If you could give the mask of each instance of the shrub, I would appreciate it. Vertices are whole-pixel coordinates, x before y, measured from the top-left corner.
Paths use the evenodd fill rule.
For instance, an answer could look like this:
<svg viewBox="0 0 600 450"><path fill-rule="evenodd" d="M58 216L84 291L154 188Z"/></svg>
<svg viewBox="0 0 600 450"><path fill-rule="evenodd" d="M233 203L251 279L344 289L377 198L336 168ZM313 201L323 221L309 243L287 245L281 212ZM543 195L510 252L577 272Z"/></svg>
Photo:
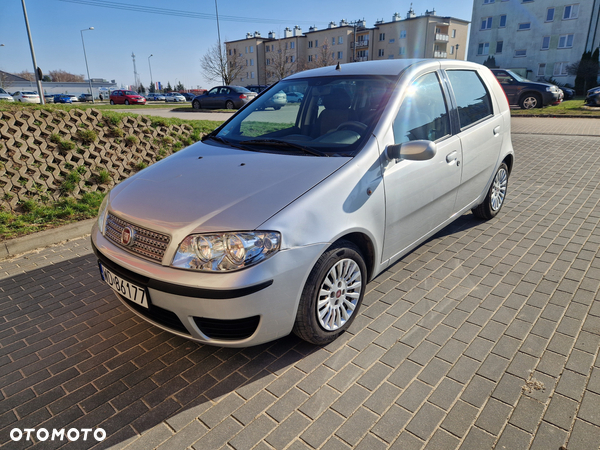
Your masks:
<svg viewBox="0 0 600 450"><path fill-rule="evenodd" d="M86 144L90 144L94 142L97 138L97 133L93 130L87 130L79 129L77 132L78 137L82 140L82 142Z"/></svg>
<svg viewBox="0 0 600 450"><path fill-rule="evenodd" d="M111 134L115 137L120 137L124 136L124 131L120 128L116 127L118 128L115 128L111 129Z"/></svg>
<svg viewBox="0 0 600 450"><path fill-rule="evenodd" d="M69 140L68 141L62 140L61 140L58 145L59 149L63 151L69 151L73 150L76 146L75 143Z"/></svg>
<svg viewBox="0 0 600 450"><path fill-rule="evenodd" d="M100 184L104 184L108 182L111 178L109 170L103 169L98 172L97 177L98 181Z"/></svg>
<svg viewBox="0 0 600 450"><path fill-rule="evenodd" d="M50 142L57 144L59 144L61 141L62 140L59 134L55 133L52 133L50 136Z"/></svg>
<svg viewBox="0 0 600 450"><path fill-rule="evenodd" d="M132 135L130 135L125 138L126 145L132 146L137 144L139 141L139 140L136 136Z"/></svg>

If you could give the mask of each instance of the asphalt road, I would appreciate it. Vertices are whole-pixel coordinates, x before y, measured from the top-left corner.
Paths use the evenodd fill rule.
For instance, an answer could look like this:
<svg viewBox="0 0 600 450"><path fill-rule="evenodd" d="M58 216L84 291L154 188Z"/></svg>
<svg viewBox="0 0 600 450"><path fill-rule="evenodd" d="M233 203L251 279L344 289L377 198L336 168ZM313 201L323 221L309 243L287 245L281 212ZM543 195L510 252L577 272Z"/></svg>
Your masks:
<svg viewBox="0 0 600 450"><path fill-rule="evenodd" d="M363 306L349 332L327 347L314 347L292 336L248 349L226 349L200 345L164 332L131 314L100 279L88 238L77 239L0 262L0 446L7 448L32 448L223 449L463 449L558 450L562 444L570 450L598 450L600 443L600 185L600 119L513 119L513 142L517 158L504 208L496 219L483 223L466 214L369 283ZM39 430L79 430L103 428L107 438L99 443L91 436L72 445L57 439L40 442ZM12 441L19 433L32 428L32 441Z"/></svg>

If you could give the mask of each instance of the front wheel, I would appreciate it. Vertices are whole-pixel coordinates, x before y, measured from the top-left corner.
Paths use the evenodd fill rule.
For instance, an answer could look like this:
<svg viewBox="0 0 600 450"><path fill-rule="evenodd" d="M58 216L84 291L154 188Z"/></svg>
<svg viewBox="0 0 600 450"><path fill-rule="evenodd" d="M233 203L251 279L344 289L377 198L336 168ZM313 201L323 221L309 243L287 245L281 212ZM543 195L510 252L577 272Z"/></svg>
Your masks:
<svg viewBox="0 0 600 450"><path fill-rule="evenodd" d="M313 344L322 345L332 342L349 327L356 316L363 299L367 280L366 266L358 248L352 243L348 241L340 241L323 254L312 269L302 293L293 332L301 338Z"/></svg>
<svg viewBox="0 0 600 450"><path fill-rule="evenodd" d="M542 103L541 98L538 94L526 94L521 98L520 103L520 107L523 109L531 109L540 108L542 107Z"/></svg>
<svg viewBox="0 0 600 450"><path fill-rule="evenodd" d="M129 105L130 104L129 100L125 100L125 105Z"/></svg>
<svg viewBox="0 0 600 450"><path fill-rule="evenodd" d="M506 164L502 163L498 169L489 190L483 203L472 210L473 214L480 219L489 220L497 215L503 205L507 191L509 172Z"/></svg>

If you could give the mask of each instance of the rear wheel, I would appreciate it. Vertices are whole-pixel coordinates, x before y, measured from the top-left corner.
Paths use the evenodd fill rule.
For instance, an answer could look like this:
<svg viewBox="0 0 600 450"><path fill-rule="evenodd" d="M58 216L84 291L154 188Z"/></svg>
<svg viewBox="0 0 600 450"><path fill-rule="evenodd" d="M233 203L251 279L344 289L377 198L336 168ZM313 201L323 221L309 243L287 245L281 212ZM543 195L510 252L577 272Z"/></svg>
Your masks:
<svg viewBox="0 0 600 450"><path fill-rule="evenodd" d="M521 99L519 103L522 109L527 109L542 108L542 102L541 98L539 94L529 93L524 95Z"/></svg>
<svg viewBox="0 0 600 450"><path fill-rule="evenodd" d="M348 329L357 314L364 295L367 275L366 267L359 250L354 244L348 241L340 241L323 254L312 269L302 293L296 319L293 330L296 335L305 340L314 344L323 345L331 342Z"/></svg>
<svg viewBox="0 0 600 450"><path fill-rule="evenodd" d="M503 162L497 171L484 202L472 210L473 214L477 217L481 219L487 220L491 219L497 215L503 205L507 190L509 173L507 165Z"/></svg>
<svg viewBox="0 0 600 450"><path fill-rule="evenodd" d="M110 104L113 105L115 104L113 100L110 100Z"/></svg>
<svg viewBox="0 0 600 450"><path fill-rule="evenodd" d="M228 100L226 103L226 109L234 109L234 103L232 101Z"/></svg>
<svg viewBox="0 0 600 450"><path fill-rule="evenodd" d="M193 109L201 109L201 106L199 101L198 100L194 100L192 103Z"/></svg>

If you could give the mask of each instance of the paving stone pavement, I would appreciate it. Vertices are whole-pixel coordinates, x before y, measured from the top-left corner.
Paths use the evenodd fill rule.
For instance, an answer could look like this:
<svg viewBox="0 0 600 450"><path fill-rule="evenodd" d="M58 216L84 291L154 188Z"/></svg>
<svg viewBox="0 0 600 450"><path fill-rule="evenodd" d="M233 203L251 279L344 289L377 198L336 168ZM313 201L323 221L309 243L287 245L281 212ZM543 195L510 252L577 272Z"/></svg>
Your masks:
<svg viewBox="0 0 600 450"><path fill-rule="evenodd" d="M225 449L472 449L542 449L597 450L600 445L600 186L600 120L565 125L562 119L514 119L513 142L517 157L504 210L496 219L483 223L466 214L370 283L361 311L348 333L327 347L315 347L290 336L272 343L245 349L227 349L200 345L166 333L131 314L101 281L88 239L79 239L0 262L0 445L6 448ZM11 429L82 429L98 427L105 429L107 440L50 441L10 441ZM586 137L568 133L574 125L591 130ZM529 134L542 129L546 134Z"/></svg>

